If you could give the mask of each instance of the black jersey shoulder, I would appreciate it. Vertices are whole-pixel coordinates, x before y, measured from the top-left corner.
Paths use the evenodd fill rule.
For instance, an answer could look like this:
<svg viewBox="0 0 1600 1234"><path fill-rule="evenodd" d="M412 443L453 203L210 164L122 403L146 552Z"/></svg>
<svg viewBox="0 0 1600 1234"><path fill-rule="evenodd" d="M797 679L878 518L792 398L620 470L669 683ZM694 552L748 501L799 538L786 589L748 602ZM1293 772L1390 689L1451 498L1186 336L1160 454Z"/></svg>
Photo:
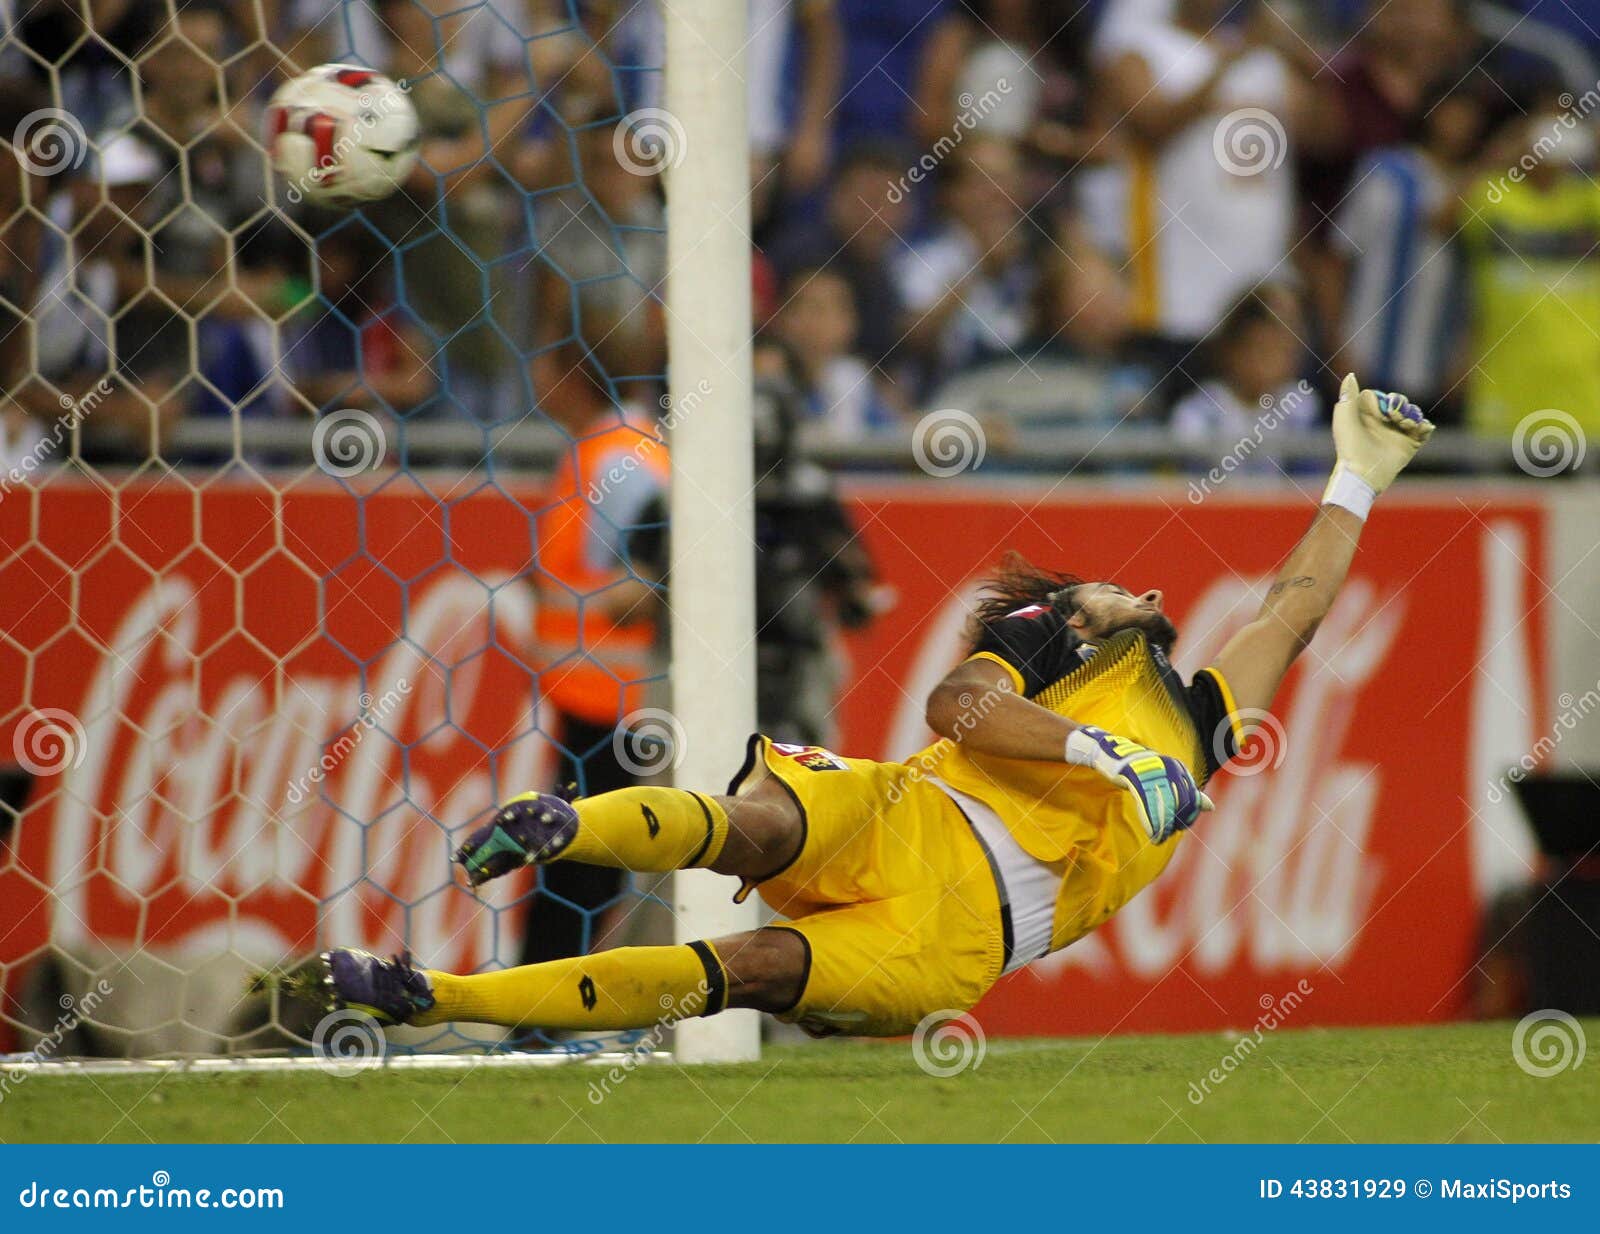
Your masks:
<svg viewBox="0 0 1600 1234"><path fill-rule="evenodd" d="M1185 684L1163 650L1152 645L1149 650L1165 688L1188 713L1196 727L1203 749L1207 779L1238 753L1238 723L1230 708L1228 691L1220 675L1212 668L1198 670L1189 683Z"/></svg>
<svg viewBox="0 0 1600 1234"><path fill-rule="evenodd" d="M974 655L987 654L1006 663L1020 676L1023 694L1030 699L1082 664L1093 649L1074 634L1059 611L1045 604L1023 606L1004 617L986 623L972 651Z"/></svg>

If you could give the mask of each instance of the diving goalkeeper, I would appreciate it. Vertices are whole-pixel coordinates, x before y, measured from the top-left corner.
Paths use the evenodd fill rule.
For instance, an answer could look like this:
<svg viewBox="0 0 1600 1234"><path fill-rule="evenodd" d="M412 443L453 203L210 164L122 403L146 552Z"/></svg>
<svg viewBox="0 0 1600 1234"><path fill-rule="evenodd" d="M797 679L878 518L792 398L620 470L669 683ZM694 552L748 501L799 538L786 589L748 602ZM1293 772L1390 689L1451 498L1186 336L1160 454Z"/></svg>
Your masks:
<svg viewBox="0 0 1600 1234"><path fill-rule="evenodd" d="M527 866L571 860L652 872L702 866L741 880L736 899L756 889L783 921L750 932L675 946L632 947L475 975L453 975L347 948L327 952L318 963L322 998L332 1008L355 1007L386 1023L480 1022L552 1030L620 1030L732 1008L757 1008L820 1034L902 1035L932 1011L971 1008L1001 975L1068 945L1106 920L1166 868L1186 831L1211 804L1200 788L1234 753L1323 619L1344 581L1370 508L1431 434L1434 426L1404 396L1361 389L1346 377L1332 420L1338 460L1309 529L1288 557L1255 617L1186 685L1166 658L1177 635L1157 589L1136 595L1110 582L1082 582L1010 559L975 613L971 652L930 694L926 719L941 740L903 764L878 763L753 736L745 765L724 796L667 787L632 787L573 802L536 792L509 801L455 855L474 885Z"/></svg>

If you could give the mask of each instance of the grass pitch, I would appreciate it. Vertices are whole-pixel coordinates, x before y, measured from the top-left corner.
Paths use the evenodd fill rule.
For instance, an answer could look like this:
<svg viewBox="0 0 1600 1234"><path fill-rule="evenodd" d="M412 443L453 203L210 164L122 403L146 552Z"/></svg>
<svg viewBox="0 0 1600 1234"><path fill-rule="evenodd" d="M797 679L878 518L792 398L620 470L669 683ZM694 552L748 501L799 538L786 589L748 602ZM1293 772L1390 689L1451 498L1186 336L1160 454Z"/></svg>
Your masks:
<svg viewBox="0 0 1600 1234"><path fill-rule="evenodd" d="M719 1142L1201 1142L1495 1142L1600 1140L1600 1057L1543 1079L1526 1073L1512 1056L1512 1024L1477 1024L1393 1029L1280 1030L1243 1055L1236 1035L1210 1034L990 1042L980 1066L946 1079L919 1070L908 1042L837 1042L769 1048L758 1064L693 1068L651 1063L607 1084L605 1068L592 1066L454 1071L368 1071L342 1078L311 1071L288 1074L34 1077L13 1084L0 1106L0 1138L7 1142ZM1589 1020L1584 1033L1600 1042L1600 1020ZM1224 1080L1201 1087L1214 1067Z"/></svg>

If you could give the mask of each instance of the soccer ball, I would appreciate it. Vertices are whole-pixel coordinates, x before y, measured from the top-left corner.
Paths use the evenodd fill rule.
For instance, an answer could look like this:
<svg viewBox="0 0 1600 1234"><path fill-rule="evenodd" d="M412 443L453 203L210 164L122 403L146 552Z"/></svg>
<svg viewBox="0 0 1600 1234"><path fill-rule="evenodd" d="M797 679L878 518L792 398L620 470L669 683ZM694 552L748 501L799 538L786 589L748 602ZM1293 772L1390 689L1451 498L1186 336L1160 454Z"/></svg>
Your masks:
<svg viewBox="0 0 1600 1234"><path fill-rule="evenodd" d="M288 181L288 200L339 206L379 200L391 194L415 165L419 143L419 127L416 113L404 89L386 76L357 65L333 64L320 66L281 85L271 98L266 115L266 145L276 171Z"/></svg>

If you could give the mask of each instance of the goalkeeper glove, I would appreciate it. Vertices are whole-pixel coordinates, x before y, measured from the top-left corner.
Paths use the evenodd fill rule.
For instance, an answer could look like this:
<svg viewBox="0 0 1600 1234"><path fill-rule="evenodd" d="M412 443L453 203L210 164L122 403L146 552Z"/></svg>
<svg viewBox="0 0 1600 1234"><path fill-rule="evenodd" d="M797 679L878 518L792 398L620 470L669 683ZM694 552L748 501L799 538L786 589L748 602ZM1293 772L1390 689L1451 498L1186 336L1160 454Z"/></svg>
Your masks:
<svg viewBox="0 0 1600 1234"><path fill-rule="evenodd" d="M1215 809L1211 800L1200 791L1187 768L1181 762L1094 726L1081 726L1068 736L1065 749L1066 762L1090 767L1132 793L1150 840L1158 844L1193 825L1201 812Z"/></svg>
<svg viewBox="0 0 1600 1234"><path fill-rule="evenodd" d="M1387 488L1434 431L1434 425L1402 394L1362 389L1353 373L1345 377L1333 415L1333 429L1338 459L1323 496L1323 504L1336 504L1365 519L1375 497Z"/></svg>

